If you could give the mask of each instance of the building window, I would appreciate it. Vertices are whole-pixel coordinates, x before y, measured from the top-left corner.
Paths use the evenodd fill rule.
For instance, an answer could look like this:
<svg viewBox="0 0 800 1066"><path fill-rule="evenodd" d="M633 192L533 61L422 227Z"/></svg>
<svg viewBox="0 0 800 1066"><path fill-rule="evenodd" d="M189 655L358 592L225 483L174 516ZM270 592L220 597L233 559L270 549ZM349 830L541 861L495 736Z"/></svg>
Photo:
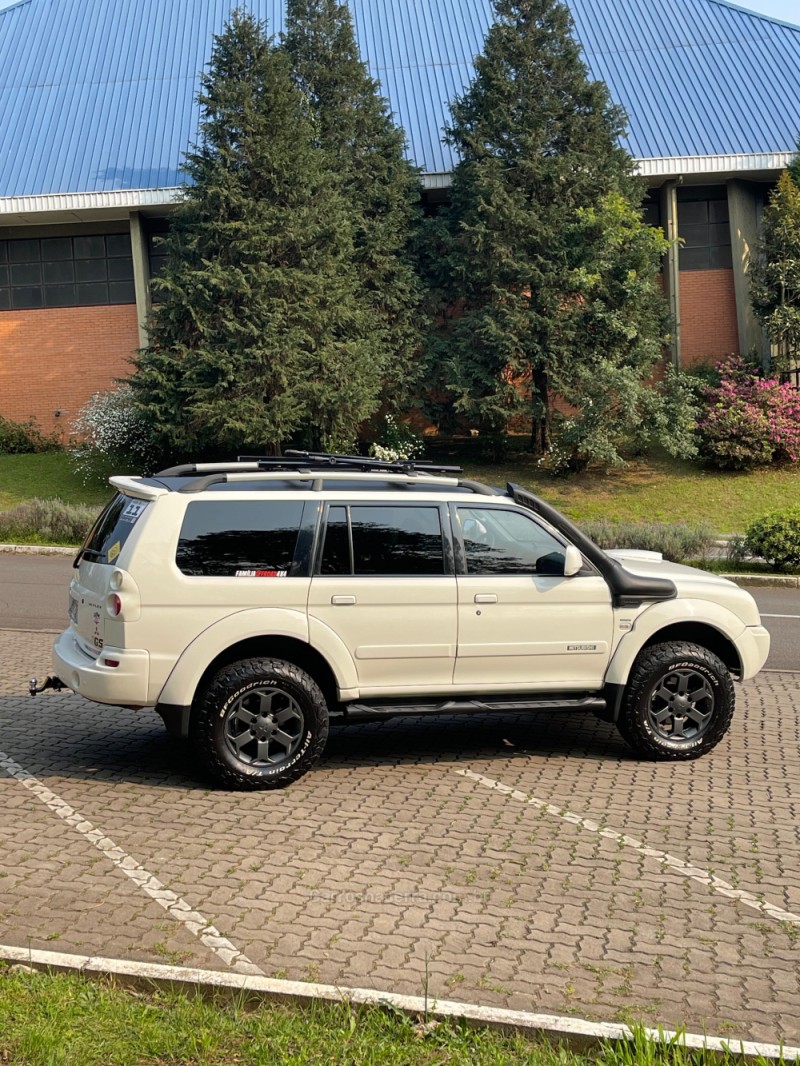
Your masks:
<svg viewBox="0 0 800 1066"><path fill-rule="evenodd" d="M656 228L660 228L662 224L661 219L660 201L657 194L649 193L645 196L642 205L642 219L645 225Z"/></svg>
<svg viewBox="0 0 800 1066"><path fill-rule="evenodd" d="M127 232L109 235L94 235L0 240L0 310L17 310L135 303L130 236Z"/></svg>
<svg viewBox="0 0 800 1066"><path fill-rule="evenodd" d="M679 266L682 271L732 269L732 259L727 194L726 186L694 187L678 189L678 231L682 242L679 253Z"/></svg>
<svg viewBox="0 0 800 1066"><path fill-rule="evenodd" d="M169 221L165 219L152 219L147 222L147 246L150 277L154 278L162 276L167 260L167 252L163 241L169 231Z"/></svg>

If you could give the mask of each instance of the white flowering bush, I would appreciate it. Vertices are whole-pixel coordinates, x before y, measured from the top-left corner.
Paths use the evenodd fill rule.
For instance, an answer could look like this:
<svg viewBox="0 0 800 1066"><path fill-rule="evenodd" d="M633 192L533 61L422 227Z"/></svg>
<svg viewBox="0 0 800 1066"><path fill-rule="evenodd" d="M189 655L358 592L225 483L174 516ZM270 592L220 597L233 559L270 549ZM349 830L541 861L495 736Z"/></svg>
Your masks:
<svg viewBox="0 0 800 1066"><path fill-rule="evenodd" d="M424 451L424 443L422 437L405 423L398 423L393 415L388 414L384 417L384 421L380 436L380 441L371 445L369 454L374 458L388 462L394 462L421 457Z"/></svg>
<svg viewBox="0 0 800 1066"><path fill-rule="evenodd" d="M85 483L102 480L113 473L141 473L150 469L154 457L146 424L134 405L131 387L123 383L111 390L94 394L80 412L71 426L75 441L69 449L73 467Z"/></svg>

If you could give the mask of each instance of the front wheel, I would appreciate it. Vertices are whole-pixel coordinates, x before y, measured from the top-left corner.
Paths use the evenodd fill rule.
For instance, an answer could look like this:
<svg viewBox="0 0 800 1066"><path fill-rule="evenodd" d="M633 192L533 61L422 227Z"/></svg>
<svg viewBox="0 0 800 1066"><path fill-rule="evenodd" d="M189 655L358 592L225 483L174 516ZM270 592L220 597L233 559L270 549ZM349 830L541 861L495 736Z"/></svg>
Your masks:
<svg viewBox="0 0 800 1066"><path fill-rule="evenodd" d="M686 642L670 642L645 648L634 662L623 699L618 726L621 735L638 753L659 759L685 760L699 757L714 748L729 729L734 711L735 697L732 678L724 663L713 653L700 645Z"/></svg>
<svg viewBox="0 0 800 1066"><path fill-rule="evenodd" d="M239 790L262 790L283 787L298 779L318 760L325 746L329 724L327 703L319 687L310 675L292 663L275 659L259 658L235 662L221 669L202 690L193 709L190 736L197 756L208 771L224 787Z"/></svg>

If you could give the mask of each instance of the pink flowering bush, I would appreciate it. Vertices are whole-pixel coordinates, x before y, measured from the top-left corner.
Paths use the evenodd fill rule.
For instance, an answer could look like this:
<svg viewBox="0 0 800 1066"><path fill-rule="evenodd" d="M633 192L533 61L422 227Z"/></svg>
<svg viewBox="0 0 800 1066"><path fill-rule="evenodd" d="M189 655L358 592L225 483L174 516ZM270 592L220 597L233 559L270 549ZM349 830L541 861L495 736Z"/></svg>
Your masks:
<svg viewBox="0 0 800 1066"><path fill-rule="evenodd" d="M720 381L718 385L704 387L703 398L706 406L697 426L699 449L701 454L722 469L746 469L776 461L796 462L800 457L800 391L789 384L782 384L775 378L760 378L740 356L717 364Z"/></svg>

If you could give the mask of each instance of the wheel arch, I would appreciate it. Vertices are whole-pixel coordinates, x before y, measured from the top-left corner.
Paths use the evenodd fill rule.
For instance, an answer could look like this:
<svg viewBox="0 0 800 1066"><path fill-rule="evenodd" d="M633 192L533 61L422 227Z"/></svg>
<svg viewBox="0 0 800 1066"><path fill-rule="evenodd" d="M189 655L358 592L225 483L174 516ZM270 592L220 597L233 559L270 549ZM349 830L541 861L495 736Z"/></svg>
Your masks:
<svg viewBox="0 0 800 1066"><path fill-rule="evenodd" d="M743 651L747 650L738 646L746 631L746 627L740 618L724 606L702 601L678 599L654 605L644 610L636 619L632 627L620 640L609 663L605 678L605 685L626 686L636 658L645 649L664 642L685 641L702 645L717 655L733 675L741 677L743 673Z"/></svg>
<svg viewBox="0 0 800 1066"><path fill-rule="evenodd" d="M327 698L330 691L330 678L333 677L334 700L345 691L348 696L357 684L354 661L339 637L326 627L318 627L310 634L307 616L300 611L257 609L237 612L204 629L183 651L160 690L153 693L153 702L160 705L188 707L192 704L200 686L208 677L210 672L237 659L256 657L288 658L317 678Z"/></svg>
<svg viewBox="0 0 800 1066"><path fill-rule="evenodd" d="M239 640L221 651L208 665L198 680L193 695L192 702L214 674L233 662L247 659L262 658L282 659L295 664L311 676L321 689L330 707L338 701L337 679L329 662L320 652L309 644L294 637L265 635Z"/></svg>
<svg viewBox="0 0 800 1066"><path fill-rule="evenodd" d="M640 650L662 643L673 642L687 642L701 645L716 655L733 675L741 675L742 670L741 658L733 641L720 630L705 622L692 621L674 623L656 631L645 641Z"/></svg>
<svg viewBox="0 0 800 1066"><path fill-rule="evenodd" d="M255 658L281 659L293 663L310 675L320 688L330 709L335 706L339 698L339 687L333 668L325 657L316 649L298 638L282 635L274 636L264 635L245 638L235 641L217 653L197 677L190 689L185 690L181 703L160 700L156 708L171 735L183 739L188 738L193 710L198 695L218 671L235 662Z"/></svg>

